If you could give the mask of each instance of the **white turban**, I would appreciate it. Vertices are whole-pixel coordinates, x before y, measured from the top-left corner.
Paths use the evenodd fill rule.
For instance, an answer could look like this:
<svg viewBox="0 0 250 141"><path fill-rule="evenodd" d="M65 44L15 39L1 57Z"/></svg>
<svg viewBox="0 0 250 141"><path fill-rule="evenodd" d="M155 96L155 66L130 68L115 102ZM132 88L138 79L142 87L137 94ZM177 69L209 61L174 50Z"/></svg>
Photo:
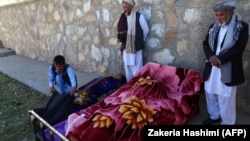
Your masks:
<svg viewBox="0 0 250 141"><path fill-rule="evenodd" d="M133 6L135 6L135 1L133 0L123 0L123 2L126 2Z"/></svg>

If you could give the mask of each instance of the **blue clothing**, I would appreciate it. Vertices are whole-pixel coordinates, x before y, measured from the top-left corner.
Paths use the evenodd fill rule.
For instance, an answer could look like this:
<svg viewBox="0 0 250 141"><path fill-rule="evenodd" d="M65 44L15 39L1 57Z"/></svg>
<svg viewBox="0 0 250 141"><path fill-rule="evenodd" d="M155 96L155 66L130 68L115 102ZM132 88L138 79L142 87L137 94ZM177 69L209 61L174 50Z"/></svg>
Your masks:
<svg viewBox="0 0 250 141"><path fill-rule="evenodd" d="M56 73L56 74L54 73L52 69L52 64L49 68L49 87L56 86L57 90L59 94L70 94L71 88L74 87L76 88L77 86L77 82L73 68L70 66L69 65L66 69L66 73L68 74L71 84L70 86L67 82L66 83L64 79L63 80L63 76L62 73L58 73L55 69Z"/></svg>

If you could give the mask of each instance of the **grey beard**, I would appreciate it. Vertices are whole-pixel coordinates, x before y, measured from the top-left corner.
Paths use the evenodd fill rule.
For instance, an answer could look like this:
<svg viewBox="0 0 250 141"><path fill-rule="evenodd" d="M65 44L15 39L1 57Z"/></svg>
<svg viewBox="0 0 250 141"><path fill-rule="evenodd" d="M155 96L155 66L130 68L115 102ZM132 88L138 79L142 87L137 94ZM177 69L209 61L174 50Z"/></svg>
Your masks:
<svg viewBox="0 0 250 141"><path fill-rule="evenodd" d="M220 27L226 26L225 25L229 24L230 20L230 19L226 21L223 21L223 23L221 23L217 21L217 22Z"/></svg>
<svg viewBox="0 0 250 141"><path fill-rule="evenodd" d="M223 23L218 22L218 25L221 27L225 26L226 24L227 23L223 21Z"/></svg>

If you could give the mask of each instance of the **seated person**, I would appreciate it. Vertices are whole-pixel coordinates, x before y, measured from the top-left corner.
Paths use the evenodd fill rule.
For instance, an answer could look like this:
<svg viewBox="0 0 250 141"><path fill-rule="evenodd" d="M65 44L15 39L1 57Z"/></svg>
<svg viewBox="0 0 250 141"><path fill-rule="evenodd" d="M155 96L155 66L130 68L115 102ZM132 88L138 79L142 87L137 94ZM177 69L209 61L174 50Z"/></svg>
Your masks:
<svg viewBox="0 0 250 141"><path fill-rule="evenodd" d="M45 107L37 108L33 110L46 121L50 124L55 124L61 121L67 119L68 115L74 112L74 94L77 88L77 81L76 76L72 67L69 65L65 63L65 59L62 55L58 55L54 57L54 61L52 65L50 65L48 74L49 78L49 80L50 92L53 94L48 101Z"/></svg>
<svg viewBox="0 0 250 141"><path fill-rule="evenodd" d="M77 88L77 81L75 73L73 68L69 65L65 63L65 59L62 55L58 55L54 57L54 59L53 63L49 68L49 82L50 92L53 93L65 94L69 94L73 95L75 92Z"/></svg>

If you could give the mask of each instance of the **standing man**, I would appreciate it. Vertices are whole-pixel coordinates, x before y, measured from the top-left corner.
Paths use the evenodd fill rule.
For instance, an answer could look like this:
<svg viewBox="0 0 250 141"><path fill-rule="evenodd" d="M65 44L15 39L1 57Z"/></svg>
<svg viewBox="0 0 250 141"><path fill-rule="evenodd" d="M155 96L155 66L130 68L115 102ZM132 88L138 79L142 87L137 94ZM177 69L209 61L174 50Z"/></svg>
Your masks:
<svg viewBox="0 0 250 141"><path fill-rule="evenodd" d="M75 93L77 86L77 81L76 76L72 67L69 65L65 63L65 59L62 55L58 55L54 57L54 59L53 63L49 68L49 74L48 72L49 78L49 82L50 92L53 93L57 92L60 94L69 94L73 95Z"/></svg>
<svg viewBox="0 0 250 141"><path fill-rule="evenodd" d="M203 74L203 78L205 82L205 88L207 108L210 117L201 123L205 125L213 124L219 121L221 125L234 125L236 121L236 99L237 85L241 84L245 81L243 69L243 64L242 60L243 52L248 42L248 37L249 29L248 24L242 21L239 21L237 16L234 10L236 6L235 7L235 2L226 1L226 2L217 3L213 7L217 21L209 27L209 31L203 43L203 47L206 58L206 62Z"/></svg>
<svg viewBox="0 0 250 141"><path fill-rule="evenodd" d="M123 56L123 58L126 76L126 80L128 81L140 70L143 65L143 57L142 50L144 47L144 43L148 34L149 30L149 28L144 16L140 13L135 11L135 1L133 0L123 0L122 3L122 7L124 11L121 15L118 25L118 26L117 30L118 34L117 36L121 46L121 52Z"/></svg>

